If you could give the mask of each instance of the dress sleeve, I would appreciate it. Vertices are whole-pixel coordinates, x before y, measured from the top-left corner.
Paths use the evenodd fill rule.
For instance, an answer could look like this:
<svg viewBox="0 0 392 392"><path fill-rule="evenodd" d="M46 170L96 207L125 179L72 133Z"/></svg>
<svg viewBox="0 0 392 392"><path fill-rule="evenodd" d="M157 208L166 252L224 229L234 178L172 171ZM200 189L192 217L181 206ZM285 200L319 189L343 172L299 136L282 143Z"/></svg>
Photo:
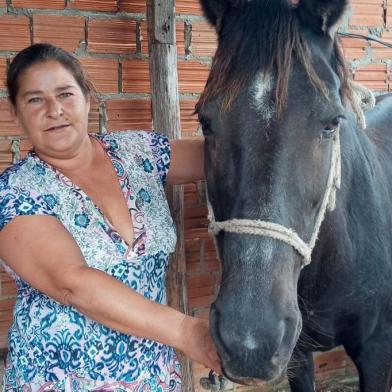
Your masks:
<svg viewBox="0 0 392 392"><path fill-rule="evenodd" d="M33 191L28 191L16 186L4 185L0 186L0 231L14 218L18 216L29 215L43 215L56 216L49 206L47 199L54 196L50 195L41 195Z"/></svg>
<svg viewBox="0 0 392 392"><path fill-rule="evenodd" d="M149 141L153 156L156 169L161 181L162 185L165 186L170 165L170 145L168 137L162 134L155 132L149 132Z"/></svg>

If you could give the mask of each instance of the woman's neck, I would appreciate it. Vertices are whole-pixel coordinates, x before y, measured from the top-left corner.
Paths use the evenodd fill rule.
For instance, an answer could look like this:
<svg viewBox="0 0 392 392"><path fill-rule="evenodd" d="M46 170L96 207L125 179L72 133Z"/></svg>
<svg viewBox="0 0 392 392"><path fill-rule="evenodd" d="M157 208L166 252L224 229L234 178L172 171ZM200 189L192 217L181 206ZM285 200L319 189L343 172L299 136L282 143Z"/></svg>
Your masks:
<svg viewBox="0 0 392 392"><path fill-rule="evenodd" d="M82 142L75 150L71 152L66 154L66 156L57 156L54 154L47 154L43 152L36 151L37 155L43 160L64 174L68 173L72 173L88 171L93 166L93 162L97 154L97 150L96 141L88 135L86 135Z"/></svg>

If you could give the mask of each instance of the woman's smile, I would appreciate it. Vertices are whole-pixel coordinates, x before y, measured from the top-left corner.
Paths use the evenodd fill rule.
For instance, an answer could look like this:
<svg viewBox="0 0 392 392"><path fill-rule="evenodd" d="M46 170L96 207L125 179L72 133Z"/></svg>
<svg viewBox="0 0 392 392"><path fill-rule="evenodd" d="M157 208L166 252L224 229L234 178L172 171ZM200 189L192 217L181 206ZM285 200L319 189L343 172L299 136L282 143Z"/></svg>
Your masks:
<svg viewBox="0 0 392 392"><path fill-rule="evenodd" d="M62 131L67 130L70 126L70 124L61 124L59 125L55 125L48 127L50 128L45 129L46 132L58 131Z"/></svg>

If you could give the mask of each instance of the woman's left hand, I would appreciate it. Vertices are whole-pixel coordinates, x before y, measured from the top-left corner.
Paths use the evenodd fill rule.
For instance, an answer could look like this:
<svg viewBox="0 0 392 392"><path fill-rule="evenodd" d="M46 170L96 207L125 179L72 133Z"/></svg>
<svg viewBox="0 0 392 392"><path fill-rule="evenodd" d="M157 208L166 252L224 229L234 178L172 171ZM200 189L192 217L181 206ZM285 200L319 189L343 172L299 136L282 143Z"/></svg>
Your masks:
<svg viewBox="0 0 392 392"><path fill-rule="evenodd" d="M202 319L189 316L185 316L181 326L180 337L180 342L177 348L185 354L190 359L200 363L213 370L218 374L222 374L221 363L209 330L209 321Z"/></svg>

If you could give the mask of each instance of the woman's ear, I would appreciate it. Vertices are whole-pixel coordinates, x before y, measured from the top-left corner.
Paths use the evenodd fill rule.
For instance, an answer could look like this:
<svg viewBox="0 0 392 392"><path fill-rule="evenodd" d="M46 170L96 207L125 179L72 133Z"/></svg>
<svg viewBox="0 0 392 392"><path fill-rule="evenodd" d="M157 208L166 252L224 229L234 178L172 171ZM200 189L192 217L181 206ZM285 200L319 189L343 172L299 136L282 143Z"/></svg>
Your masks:
<svg viewBox="0 0 392 392"><path fill-rule="evenodd" d="M86 98L87 109L89 113L90 112L91 106L91 102L92 98L89 94Z"/></svg>
<svg viewBox="0 0 392 392"><path fill-rule="evenodd" d="M17 110L14 104L9 103L9 110L11 117L13 121L17 126L19 129L21 125L17 115Z"/></svg>

